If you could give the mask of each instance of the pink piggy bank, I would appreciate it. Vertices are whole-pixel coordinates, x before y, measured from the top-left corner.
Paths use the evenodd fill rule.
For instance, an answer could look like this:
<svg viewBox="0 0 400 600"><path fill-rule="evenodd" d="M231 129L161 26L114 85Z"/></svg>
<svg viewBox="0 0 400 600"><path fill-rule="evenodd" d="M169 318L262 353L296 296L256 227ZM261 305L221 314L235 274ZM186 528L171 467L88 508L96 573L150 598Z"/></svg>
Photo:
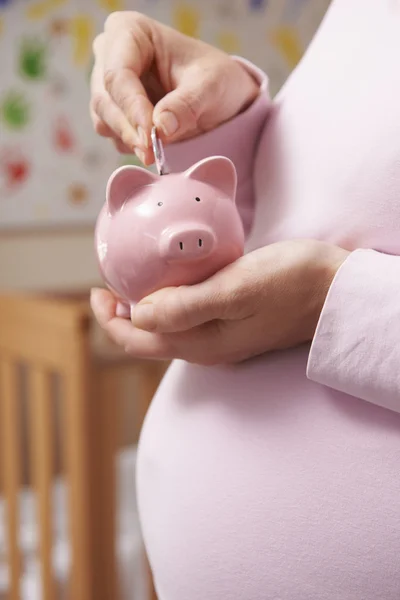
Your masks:
<svg viewBox="0 0 400 600"><path fill-rule="evenodd" d="M117 312L119 316L129 317L131 307L151 292L169 286L188 285L201 282L242 255L244 250L244 231L235 200L237 180L235 167L231 161L224 157L211 157L201 161L183 173L175 173L159 176L137 166L125 166L116 170L109 179L106 194L106 202L98 218L95 235L95 244L101 272L108 287L115 293L119 300Z"/></svg>

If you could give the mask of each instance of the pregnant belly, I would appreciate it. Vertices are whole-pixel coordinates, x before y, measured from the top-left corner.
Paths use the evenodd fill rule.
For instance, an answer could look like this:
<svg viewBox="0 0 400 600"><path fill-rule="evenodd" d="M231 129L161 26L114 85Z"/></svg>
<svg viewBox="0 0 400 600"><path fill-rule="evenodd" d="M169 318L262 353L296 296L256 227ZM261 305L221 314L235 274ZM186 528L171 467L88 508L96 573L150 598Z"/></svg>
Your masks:
<svg viewBox="0 0 400 600"><path fill-rule="evenodd" d="M399 600L400 593L400 416L309 382L305 377L307 349L298 350L261 358L239 367L209 369L177 362L170 369L155 398L144 425L139 449L138 470L138 497L144 537L153 569L160 600Z"/></svg>

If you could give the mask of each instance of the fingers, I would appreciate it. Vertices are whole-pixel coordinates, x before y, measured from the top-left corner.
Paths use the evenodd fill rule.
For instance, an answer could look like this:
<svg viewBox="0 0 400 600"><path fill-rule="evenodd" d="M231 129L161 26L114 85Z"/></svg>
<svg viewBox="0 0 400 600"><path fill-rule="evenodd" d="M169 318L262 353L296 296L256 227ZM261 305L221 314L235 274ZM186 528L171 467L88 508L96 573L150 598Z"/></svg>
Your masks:
<svg viewBox="0 0 400 600"><path fill-rule="evenodd" d="M115 138L115 132L103 121L96 115L92 108L90 108L90 113L93 125L95 130L97 134L103 137L111 138Z"/></svg>
<svg viewBox="0 0 400 600"><path fill-rule="evenodd" d="M161 130L168 141L173 142L188 136L188 134L200 133L203 129L201 116L212 108L217 103L219 92L219 83L218 70L214 64L207 65L207 60L187 68L184 73L178 87L167 94L156 104L153 116L154 124Z"/></svg>
<svg viewBox="0 0 400 600"><path fill-rule="evenodd" d="M244 331L248 326L236 321L211 321L181 332L168 333L150 332L136 328L129 320L116 317L116 301L112 294L105 290L92 290L91 299L92 309L99 323L113 342L124 348L126 352L137 358L156 360L165 360L182 359L192 363L203 365L229 364L241 361L248 356L247 348L243 345Z"/></svg>
<svg viewBox="0 0 400 600"><path fill-rule="evenodd" d="M165 289L150 296L136 306L132 315L132 321L135 326L150 331L155 331L162 333L184 332L215 320L222 320L228 318L229 304L229 296L223 287L213 280L209 280L201 284Z"/></svg>
<svg viewBox="0 0 400 600"><path fill-rule="evenodd" d="M113 318L103 327L114 342L124 348L126 352L137 358L150 359L167 360L171 358L171 347L166 338L158 334L148 332L134 328L129 320L118 318Z"/></svg>
<svg viewBox="0 0 400 600"><path fill-rule="evenodd" d="M91 109L93 114L92 118L96 132L103 136L105 132L107 137L114 137L122 141L122 143L132 150L140 144L137 136L124 115L111 99L105 91L100 81L97 81L93 73L92 82L92 92Z"/></svg>
<svg viewBox="0 0 400 600"><path fill-rule="evenodd" d="M92 86L92 99L90 109L91 118L95 130L97 134L103 137L110 138L118 152L122 154L130 154L135 153L145 165L148 160L145 151L141 149L132 129L124 116L114 104L105 91L98 88L100 87L94 79Z"/></svg>
<svg viewBox="0 0 400 600"><path fill-rule="evenodd" d="M100 135L114 139L117 150L129 153L135 152L141 161L145 164L150 164L153 158L149 146L148 132L151 128L153 106L148 98L138 75L135 70L140 63L140 52L138 61L138 48L135 36L137 32L133 30L126 20L121 27L121 16L115 17L111 15L106 23L106 33L97 37L93 45L96 60L91 77L91 96L90 111L95 130ZM115 28L118 20L118 32Z"/></svg>
<svg viewBox="0 0 400 600"><path fill-rule="evenodd" d="M134 328L129 320L116 317L116 308L117 302L113 295L106 290L98 289L93 289L91 295L91 306L94 314L100 325L114 342L118 345L124 348L126 352L138 358L149 359L168 359L172 357L173 353L168 339L162 336L140 330Z"/></svg>
<svg viewBox="0 0 400 600"><path fill-rule="evenodd" d="M153 106L148 98L140 78L150 65L153 57L153 50L151 42L143 31L142 20L134 19L129 21L129 27L121 28L121 22L118 26L112 21L105 29L111 33L105 37L103 70L104 86L110 97L125 117L135 132L140 144L146 148L149 146L148 133L151 129L152 121Z"/></svg>
<svg viewBox="0 0 400 600"><path fill-rule="evenodd" d="M118 139L133 152L135 147L140 143L138 136L126 118L123 113L113 101L104 87L104 65L103 61L104 49L104 41L99 40L94 46L96 49L96 63L92 71L91 80L91 95L90 110L93 124L97 134L107 137Z"/></svg>
<svg viewBox="0 0 400 600"><path fill-rule="evenodd" d="M248 319L256 310L260 300L260 292L267 284L268 278L274 276L267 270L261 271L257 252L253 252L242 257L225 267L203 282L195 285L166 288L156 292L143 299L134 309L132 315L132 321L136 327L142 328L148 331L155 331L162 333L182 332L213 321L239 321Z"/></svg>
<svg viewBox="0 0 400 600"><path fill-rule="evenodd" d="M150 134L153 123L160 129L164 143L182 140L212 128L232 116L235 111L231 99L241 95L229 91L229 86L238 77L233 75L229 81L230 68L234 63L227 55L203 42L189 38L136 12L115 12L107 18L104 33L97 37L94 43L95 65L92 76L92 109L94 126L101 136L118 138L127 148L132 148L146 165L154 161L150 141ZM140 157L136 149L143 153Z"/></svg>
<svg viewBox="0 0 400 600"><path fill-rule="evenodd" d="M100 326L103 327L116 315L116 311L117 301L113 295L108 290L95 288L91 290L90 301L91 307Z"/></svg>
<svg viewBox="0 0 400 600"><path fill-rule="evenodd" d="M91 112L95 129L101 135L119 140L117 148L133 150L145 165L151 164L154 160L150 137L152 125L156 125L165 143L181 141L213 128L234 116L254 97L257 84L245 70L224 53L200 41L186 36L139 13L127 11L113 13L107 18L104 33L97 37L93 45L95 64L92 75L92 89Z"/></svg>
<svg viewBox="0 0 400 600"><path fill-rule="evenodd" d="M137 358L162 360L183 359L194 363L207 365L216 364L222 361L222 357L228 356L225 348L229 347L229 335L224 335L224 325L214 322L208 323L181 333L163 334L145 331L134 327L129 320L116 317L116 300L112 294L106 290L96 289L91 292L91 307L97 320L113 342L124 348L126 352Z"/></svg>

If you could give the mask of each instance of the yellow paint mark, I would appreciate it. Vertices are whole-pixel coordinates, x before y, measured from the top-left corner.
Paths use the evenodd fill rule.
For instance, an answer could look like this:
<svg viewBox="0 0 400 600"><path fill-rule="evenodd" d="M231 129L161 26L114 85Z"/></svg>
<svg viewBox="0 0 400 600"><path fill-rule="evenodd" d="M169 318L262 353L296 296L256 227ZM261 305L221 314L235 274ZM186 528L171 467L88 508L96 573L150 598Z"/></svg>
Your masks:
<svg viewBox="0 0 400 600"><path fill-rule="evenodd" d="M50 32L52 36L60 37L68 33L69 29L69 22L67 19L61 18L56 18L50 22L49 27Z"/></svg>
<svg viewBox="0 0 400 600"><path fill-rule="evenodd" d="M218 34L217 39L217 43L221 49L230 54L240 53L240 42L238 36L233 32L223 31Z"/></svg>
<svg viewBox="0 0 400 600"><path fill-rule="evenodd" d="M76 184L71 184L68 189L68 199L71 204L76 205L80 205L85 203L88 199L88 192L86 186L77 182Z"/></svg>
<svg viewBox="0 0 400 600"><path fill-rule="evenodd" d="M101 5L99 6L109 12L118 11L120 11L124 9L124 1L122 0L98 0L98 4Z"/></svg>
<svg viewBox="0 0 400 600"><path fill-rule="evenodd" d="M176 29L177 29L182 33L188 36L198 38L199 34L200 16L198 11L194 8L186 4L179 3L175 5L173 13L173 23Z"/></svg>
<svg viewBox="0 0 400 600"><path fill-rule="evenodd" d="M73 57L74 63L78 66L86 66L90 60L91 54L91 46L95 31L93 20L91 17L84 15L80 15L71 19L70 24L70 30L73 42Z"/></svg>
<svg viewBox="0 0 400 600"><path fill-rule="evenodd" d="M65 4L69 0L40 0L30 5L26 10L27 17L33 20L38 20L43 18L49 14L53 10Z"/></svg>
<svg viewBox="0 0 400 600"><path fill-rule="evenodd" d="M293 27L287 26L282 26L270 32L271 41L280 52L285 59L291 69L293 69L298 63L303 55L303 51L297 32Z"/></svg>

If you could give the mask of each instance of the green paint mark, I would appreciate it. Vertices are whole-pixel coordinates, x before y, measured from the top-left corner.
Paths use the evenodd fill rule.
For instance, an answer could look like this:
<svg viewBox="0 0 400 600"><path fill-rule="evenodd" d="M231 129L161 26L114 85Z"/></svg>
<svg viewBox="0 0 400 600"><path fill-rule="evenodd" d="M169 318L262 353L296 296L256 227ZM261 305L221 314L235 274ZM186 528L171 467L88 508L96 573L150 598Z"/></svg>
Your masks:
<svg viewBox="0 0 400 600"><path fill-rule="evenodd" d="M39 80L44 78L46 74L47 48L45 44L40 39L34 38L30 38L22 41L19 56L19 70L22 75L32 80Z"/></svg>
<svg viewBox="0 0 400 600"><path fill-rule="evenodd" d="M119 166L121 166L132 165L141 167L153 172L156 172L155 167L154 165L146 166L144 166L135 154L127 154L129 155L124 154L123 156L122 154L119 162Z"/></svg>
<svg viewBox="0 0 400 600"><path fill-rule="evenodd" d="M15 91L10 91L4 98L0 107L0 111L3 119L10 129L20 130L28 124L30 116L29 105L23 94Z"/></svg>
<svg viewBox="0 0 400 600"><path fill-rule="evenodd" d="M119 162L119 166L124 166L131 165L138 166L154 173L158 173L157 172L155 165L144 166L135 154L131 154L127 155L121 155L120 161Z"/></svg>
<svg viewBox="0 0 400 600"><path fill-rule="evenodd" d="M135 154L130 155L130 154L126 155L121 155L120 166L134 165L143 167L142 163L140 161Z"/></svg>

